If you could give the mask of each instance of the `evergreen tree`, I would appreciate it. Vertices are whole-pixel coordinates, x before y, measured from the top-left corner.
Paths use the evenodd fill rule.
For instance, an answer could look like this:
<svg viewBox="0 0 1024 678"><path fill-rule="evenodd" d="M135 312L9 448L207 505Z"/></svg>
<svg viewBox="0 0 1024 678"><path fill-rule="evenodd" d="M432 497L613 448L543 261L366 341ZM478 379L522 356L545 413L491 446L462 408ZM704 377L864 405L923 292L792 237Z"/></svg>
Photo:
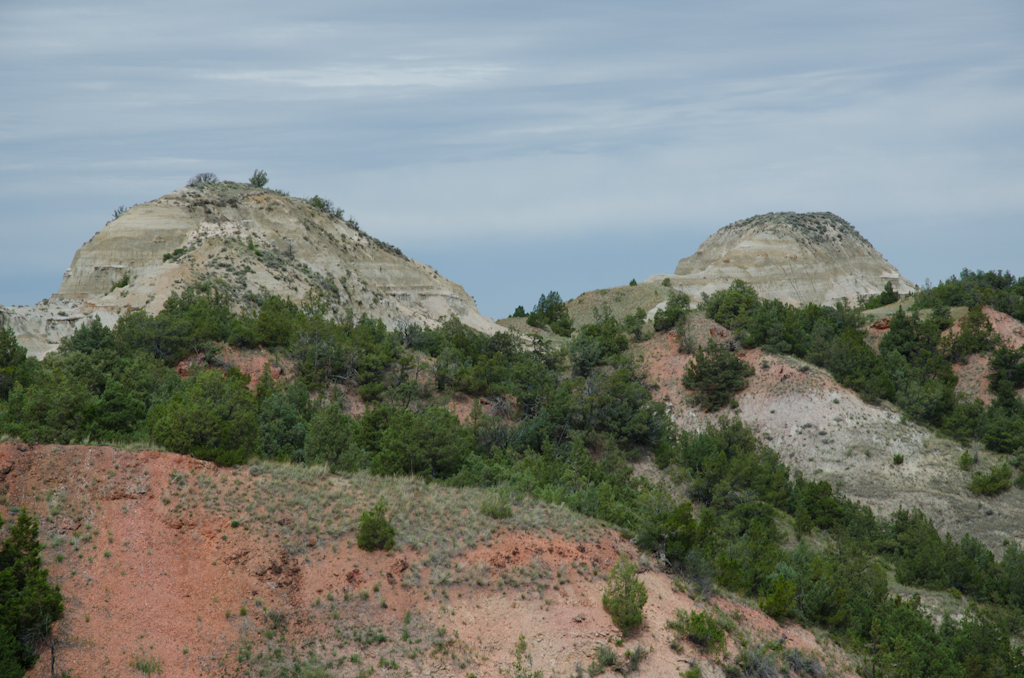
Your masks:
<svg viewBox="0 0 1024 678"><path fill-rule="evenodd" d="M35 646L49 635L51 624L62 617L64 609L59 586L49 584L47 570L42 567L37 520L22 511L0 551L0 678L19 677L37 661ZM4 525L0 519L0 529Z"/></svg>
<svg viewBox="0 0 1024 678"><path fill-rule="evenodd" d="M755 373L755 369L737 357L725 347L711 340L705 348L698 347L694 355L694 361L687 367L682 384L695 392L694 402L706 411L715 411L730 403L735 393L745 388L747 384L747 379Z"/></svg>

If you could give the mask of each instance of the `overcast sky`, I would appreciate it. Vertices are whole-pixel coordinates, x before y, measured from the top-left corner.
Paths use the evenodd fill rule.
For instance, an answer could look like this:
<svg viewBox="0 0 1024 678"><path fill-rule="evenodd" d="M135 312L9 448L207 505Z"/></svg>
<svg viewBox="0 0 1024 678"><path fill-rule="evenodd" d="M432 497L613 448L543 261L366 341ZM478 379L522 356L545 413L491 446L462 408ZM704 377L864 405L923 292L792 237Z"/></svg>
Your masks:
<svg viewBox="0 0 1024 678"><path fill-rule="evenodd" d="M257 167L268 171L271 186L298 196L328 196L370 232L465 286L486 316L502 317L553 288L565 297L670 271L706 237L731 221L770 211L831 211L847 219L911 280L936 282L966 267L1024 272L1024 4L1018 0L886 2L560 2L412 2L25 2L6 0L0 11L0 304L32 304L56 291L76 249L105 224L117 206L148 201L182 186L197 171L244 182Z"/></svg>

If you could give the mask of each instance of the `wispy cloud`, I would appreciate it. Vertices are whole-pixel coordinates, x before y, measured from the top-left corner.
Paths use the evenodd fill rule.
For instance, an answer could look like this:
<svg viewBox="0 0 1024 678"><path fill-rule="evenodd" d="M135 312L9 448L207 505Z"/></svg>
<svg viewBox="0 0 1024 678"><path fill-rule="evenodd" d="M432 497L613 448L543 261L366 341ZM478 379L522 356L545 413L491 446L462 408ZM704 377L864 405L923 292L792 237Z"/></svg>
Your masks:
<svg viewBox="0 0 1024 678"><path fill-rule="evenodd" d="M443 273L462 283L485 306L526 282L488 278L485 268L466 266L453 242L473 242L482 261L516 249L492 243L568 242L595 257L613 258L624 240L651 243L651 272L666 269L691 244L727 222L769 209L830 209L853 221L911 279L936 278L989 255L995 268L1024 247L1024 6L1017 0L925 0L818 3L803 1L686 3L549 0L498 4L459 0L362 0L328 5L314 1L162 4L56 0L43 6L0 5L0 197L0 251L15 252L8 266L40 266L24 249L46 253L57 282L71 255L51 243L79 243L104 223L114 206L147 200L177 187L198 170L244 180L256 166L268 170L272 184L299 195L326 194L359 218L367 229L413 252L423 247ZM601 268L565 255L558 266L578 285L596 286ZM546 285L548 272L521 264L521 278ZM21 298L31 302L53 291L36 287Z"/></svg>
<svg viewBox="0 0 1024 678"><path fill-rule="evenodd" d="M310 88L406 88L410 87L447 88L470 87L493 81L510 71L509 67L480 65L417 66L407 64L377 65L353 64L349 65L338 65L312 69L291 69L249 70L203 74L197 76L218 80L252 82Z"/></svg>

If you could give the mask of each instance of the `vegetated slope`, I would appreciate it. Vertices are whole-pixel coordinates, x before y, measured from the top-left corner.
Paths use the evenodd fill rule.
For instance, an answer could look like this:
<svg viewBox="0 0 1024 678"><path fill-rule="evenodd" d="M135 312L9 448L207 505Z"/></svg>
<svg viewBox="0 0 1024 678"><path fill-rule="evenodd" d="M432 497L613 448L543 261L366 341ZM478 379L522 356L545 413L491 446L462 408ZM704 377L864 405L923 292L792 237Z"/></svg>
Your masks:
<svg viewBox="0 0 1024 678"><path fill-rule="evenodd" d="M595 322L595 313L608 312L619 321L632 314L639 308L647 312L666 301L672 292L671 288L659 284L642 283L635 285L629 285L586 292L566 303L567 309L574 323L578 327Z"/></svg>
<svg viewBox="0 0 1024 678"><path fill-rule="evenodd" d="M756 370L746 389L737 395L738 407L727 412L740 418L774 449L793 471L801 471L808 480L825 480L851 500L861 502L883 517L900 508L920 508L934 523L940 534L950 533L957 539L967 532L1000 554L1006 539L1024 541L1024 492L1015 487L997 496L976 496L969 491L970 473L957 465L964 448L908 420L894 406L866 404L855 392L840 385L825 371L794 357L771 354L759 349L739 350L738 355ZM688 403L689 394L680 381L693 356L678 350L678 332L660 333L637 347L653 380L658 384L657 397L671 404L673 420L688 430L700 430L723 413L706 413ZM690 319L687 329L694 346L711 340L728 341L732 335L726 328L698 315ZM982 471L1002 463L1000 457L974 445ZM894 455L902 455L904 461L898 465L893 462Z"/></svg>
<svg viewBox="0 0 1024 678"><path fill-rule="evenodd" d="M699 299L701 293L709 294L727 288L736 278L751 284L761 297L781 300L794 305L815 304L832 304L843 298L855 303L859 296L879 294L887 282L900 294L910 293L916 288L845 220L829 212L804 214L784 212L759 215L727 225L706 239L694 254L679 261L673 275L653 275L644 282L660 282L667 277L675 288Z"/></svg>
<svg viewBox="0 0 1024 678"><path fill-rule="evenodd" d="M9 332L0 332L9 399L0 409L2 431L30 441L155 440L173 450L233 465L257 458L328 464L335 471L371 470L381 476L413 474L447 486L494 488L489 491L534 497L612 523L703 591L715 584L757 599L759 607L780 619L793 617L824 626L864 655L862 662L891 664L908 641L913 643L912 660L928 666L928 675L956 677L966 664L1001 668L1024 665L1003 614L1024 607L1017 582L1024 576L1024 555L1012 544L998 564L979 542L946 543L920 512L880 518L834 495L831 485L791 477L790 469L739 420L726 421L697 434L677 430L661 403L652 402L649 380L628 351L642 327L628 329L608 314L573 337L568 357L540 345L530 352L509 335L483 336L452 318L437 328L387 332L380 320L335 323L310 308L301 311L275 297L264 301L257 317L235 316L212 291L190 290L171 298L157 317L134 312L112 330L95 323L85 326L44 362L26 359ZM249 390L252 375L222 370L210 357L184 381L171 367L195 345L206 351L233 335L251 346L258 335L296 360L298 382L276 387L262 377L255 392ZM946 590L955 585L976 600L999 606L945 622L939 635L927 609L889 597L886 570L891 567L900 583ZM244 507L253 516L274 504L237 478L243 498L212 495L209 478L195 485L225 521ZM778 664L784 644L775 641L715 661L731 670ZM492 417L475 407L465 425L440 404L461 394L492 398ZM371 409L354 419L340 406L339 383L354 387ZM652 457L666 482L655 484L635 475L631 463ZM307 661L279 645L251 655L261 661ZM193 517L201 502L173 495L160 498ZM446 536L472 510L444 510ZM674 303L656 324L673 327L686 310ZM153 331L169 327L178 342L173 347L152 341ZM422 353L432 359L433 385L419 381ZM364 630L352 641L370 646L384 633ZM338 524L332 510L311 520L314 526ZM288 505L283 519L294 520L308 507ZM342 496L325 498L326 504L343 511L348 501ZM285 547L310 546L309 529ZM714 352L735 370L737 359L723 348ZM756 303L756 294L737 288L731 296ZM960 566L965 556L977 563L969 579ZM765 311L784 312L770 305L758 307L756 331ZM833 308L849 323L856 312ZM391 657L378 657L380 669L390 668ZM321 389L321 398L311 401L309 387ZM150 667L155 660L143 655L135 661ZM305 488L303 497L316 497L316 488ZM88 479L61 487L88 486ZM699 502L696 513L684 496ZM344 359L330 370L334 355Z"/></svg>
<svg viewBox="0 0 1024 678"><path fill-rule="evenodd" d="M966 472L958 465L964 447L904 418L892 405L865 403L855 392L837 383L828 372L796 358L750 349L739 353L756 371L748 389L738 395L739 408L734 412L776 450L788 465L813 480L826 480L847 497L871 507L878 515L888 515L900 508L921 508L942 534L970 534L1000 554L1006 539L1024 540L1024 503L1017 487L997 496L977 496L968 489L973 472L986 472L1006 461L976 444L970 446L979 463ZM673 406L673 420L689 430L701 429L722 413L707 414L687 403L689 394L680 382L693 355L677 351L678 336L676 332L658 334L636 347L658 387L656 395ZM607 311L620 320L640 307L652 313L673 290L660 285L644 284L587 292L565 303L577 328L596 320L594 313ZM989 354L973 354L952 367L959 379L957 393L991 403L994 395L988 390ZM1001 312L983 308L996 333L1010 349L1024 346L1024 324ZM709 340L730 341L732 332L700 315L692 315L687 330L694 345L703 345ZM863 313L877 322L868 331L867 342L875 348L888 329L888 316L909 305L907 300ZM559 345L569 342L541 328L529 328L521 317L500 321L521 331L537 333ZM953 308L954 324L945 334L957 334L967 309ZM903 455L904 463L893 464L894 455Z"/></svg>
<svg viewBox="0 0 1024 678"><path fill-rule="evenodd" d="M628 316L635 314L638 308L648 314L648 320L652 319L655 309L663 308L673 289L659 284L641 283L635 285L628 285L585 292L575 298L565 302L566 309L574 327L579 328L595 322L599 315L606 312L620 322ZM552 332L545 326L535 327L528 325L526 317L509 317L495 321L503 327L524 334L536 334L558 346L568 343L567 339Z"/></svg>
<svg viewBox="0 0 1024 678"><path fill-rule="evenodd" d="M990 354L975 354L968 357L964 363L957 365L953 368L959 379L957 391L967 396L979 398L988 405L995 397L989 389ZM1024 324L1004 313L986 307L982 309L991 324L994 332L1008 348L1018 349L1024 346ZM957 333L960 329L960 319L956 321L948 333Z"/></svg>
<svg viewBox="0 0 1024 678"><path fill-rule="evenodd" d="M40 516L45 563L64 592L67 612L55 629L57 670L76 675L132 675L137 671L173 676L224 675L365 675L508 676L517 638L523 633L534 669L549 675L575 675L577 665L590 666L600 645L618 656L642 646L650 651L633 676L673 676L699 663L708 675L719 675L718 657L685 640L671 650L674 634L665 625L678 611L706 610L731 627L725 652L735 655L743 643L775 654L822 660L830 675L853 675L850 659L831 643L822 648L810 631L794 625L781 626L757 610L717 595L697 601L674 586L671 577L646 567L640 576L650 593L642 628L624 641L600 604L608 570L621 553L636 559L636 549L615 532L569 510L523 498L512 502L510 516L497 521L480 511L489 492L427 484L420 479L330 475L324 468L266 463L229 469L170 453L83 446L30 446L2 443L0 451L0 516L9 517L17 508ZM354 546L359 513L382 496L398 533L395 551L366 553ZM40 662L30 675L49 675L49 662Z"/></svg>
<svg viewBox="0 0 1024 678"><path fill-rule="evenodd" d="M229 298L234 309L253 309L257 298L273 294L296 301L317 293L339 318L347 311L382 319L389 328L411 323L433 325L441 316L458 317L471 327L491 334L499 328L479 313L472 298L461 287L430 268L403 255L400 250L370 236L326 201L294 198L280 192L232 182L192 185L127 210L94 235L76 254L56 296L35 306L0 309L32 356L50 351L88 317L98 317L109 326L128 308L143 308L156 314L172 292L196 285L214 285Z"/></svg>

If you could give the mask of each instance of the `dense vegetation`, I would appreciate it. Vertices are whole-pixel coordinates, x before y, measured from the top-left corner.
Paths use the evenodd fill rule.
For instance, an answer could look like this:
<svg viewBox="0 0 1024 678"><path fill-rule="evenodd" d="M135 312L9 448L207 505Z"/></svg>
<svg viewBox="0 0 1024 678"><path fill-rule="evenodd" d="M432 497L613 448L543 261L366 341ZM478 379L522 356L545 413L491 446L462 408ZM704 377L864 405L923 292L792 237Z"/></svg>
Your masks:
<svg viewBox="0 0 1024 678"><path fill-rule="evenodd" d="M22 511L0 547L0 678L18 678L34 665L38 657L36 647L50 635L51 624L63 616L63 601L59 587L49 583L47 570L43 568L40 556L41 547L38 540L38 525L35 519ZM0 531L5 522L0 519Z"/></svg>
<svg viewBox="0 0 1024 678"><path fill-rule="evenodd" d="M573 323L569 316L567 308L557 291L553 291L548 294L541 296L531 313L526 316L528 324L534 327L542 327L546 326L555 334L568 337L573 333ZM521 309L517 309L518 314Z"/></svg>
<svg viewBox="0 0 1024 678"><path fill-rule="evenodd" d="M1001 344L980 304L992 304L1024 319L1024 286L1008 274L972 274L965 271L960 280L954 278L915 297L911 314L901 308L891 316L889 330L874 349L866 343L861 313L843 303L829 308L812 304L799 309L775 300L760 300L750 286L738 280L728 289L709 296L703 302L707 316L733 330L742 345L796 356L829 370L838 382L857 391L868 402L886 400L898 405L908 418L933 427L959 442L980 441L992 451L1011 455L1011 463L1018 467L1024 454L1024 406L1016 390L1024 385L1024 349L1013 349ZM996 398L988 407L980 399L965 399L954 392L958 380L952 367L979 353L991 354L990 388ZM970 304L957 333L943 333L953 325L948 302ZM917 309L930 309L925 317Z"/></svg>
<svg viewBox="0 0 1024 678"><path fill-rule="evenodd" d="M390 332L377 319L332 319L315 297L300 306L274 297L263 299L257 314L234 314L213 286L172 296L158 316L129 312L112 328L88 323L42 361L28 359L7 330L0 333L0 432L33 442L155 441L168 449L231 465L255 456L329 465L336 473L367 469L382 475L411 474L454 485L496 487L500 493L527 493L613 524L702 588L718 585L754 597L768 614L826 628L866 658L865 673L876 676L1000 676L1024 672L1024 655L1012 642L1024 625L1024 552L1011 543L1000 560L973 538L944 539L922 513L903 511L882 519L838 496L830 485L796 476L740 420L724 418L701 434L678 430L652 395L642 366L629 349L643 332L605 312L575 332L564 350L535 337L529 350L512 334L485 337L452 318L433 330L414 326ZM976 305L952 340L941 334L950 316L934 306L926 318L897 312L877 351L865 343L860 312L848 306L794 308L775 301L761 301L749 286L739 283L702 301L706 315L732 329L740 343L801 357L822 366L869 400L891 399L910 416L964 440L980 440L1016 461L1024 436L1022 406L1014 388L1024 382L1024 354L999 346ZM223 344L272 347L295 365L295 378L278 384L267 371L252 391L246 377L223 365L217 354ZM695 392L711 394L710 406L726 404L745 376L725 346L710 345L701 351L706 368L687 375ZM955 589L975 602L966 618L934 624L918 602L888 596L887 569L906 585L939 590ZM992 351L994 405L957 400L952 363L978 351ZM629 462L648 455L685 490L688 500L676 501L671 488L635 475ZM538 301L534 319L552 327L569 319L557 292ZM490 414L478 405L464 424L443 405L456 393L488 400ZM382 506L366 516L367 546L387 547L386 517ZM663 330L686 322L688 301L674 296L654 327ZM203 354L206 364L183 379L171 367L187 355ZM343 386L358 393L369 407L361 417L346 414Z"/></svg>
<svg viewBox="0 0 1024 678"><path fill-rule="evenodd" d="M1018 279L1008 271L971 271L964 268L959 277L953 276L936 286L922 291L914 296L914 309L929 309L984 305L1007 314L1020 321L1024 321L1024 279Z"/></svg>

